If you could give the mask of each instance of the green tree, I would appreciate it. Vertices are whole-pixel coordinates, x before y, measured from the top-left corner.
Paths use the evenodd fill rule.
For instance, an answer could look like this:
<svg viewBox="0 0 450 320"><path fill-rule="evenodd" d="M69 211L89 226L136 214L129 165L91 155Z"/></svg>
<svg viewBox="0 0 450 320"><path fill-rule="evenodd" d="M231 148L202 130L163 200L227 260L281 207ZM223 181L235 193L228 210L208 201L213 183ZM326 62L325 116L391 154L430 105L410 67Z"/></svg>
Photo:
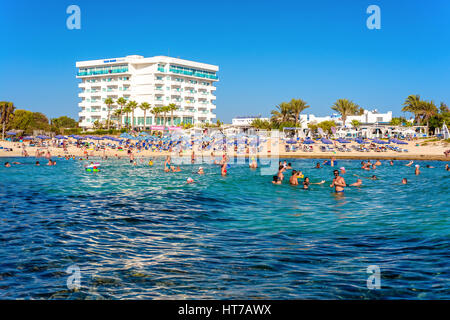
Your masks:
<svg viewBox="0 0 450 320"><path fill-rule="evenodd" d="M288 120L293 120L292 117L292 110L290 104L285 102L283 102L276 106L276 109L271 111L271 120L274 124L278 126L283 122L290 121Z"/></svg>
<svg viewBox="0 0 450 320"><path fill-rule="evenodd" d="M292 99L289 103L290 108L289 108L291 113L293 113L294 117L295 127L299 122L299 117L301 112L310 107L304 100L300 99Z"/></svg>
<svg viewBox="0 0 450 320"><path fill-rule="evenodd" d="M356 129L358 129L361 124L358 120L354 119L351 121L351 125Z"/></svg>
<svg viewBox="0 0 450 320"><path fill-rule="evenodd" d="M146 115L147 111L151 108L150 104L146 102L142 102L139 107L140 107L141 111L142 109L144 113L144 131L146 127Z"/></svg>
<svg viewBox="0 0 450 320"><path fill-rule="evenodd" d="M157 106L153 107L150 111L154 116L155 122L156 125L157 123L157 119L159 115L161 112L161 107L155 107Z"/></svg>
<svg viewBox="0 0 450 320"><path fill-rule="evenodd" d="M120 129L121 118L122 114L122 109L117 109L113 111L113 115L116 119L117 117L117 128Z"/></svg>
<svg viewBox="0 0 450 320"><path fill-rule="evenodd" d="M119 128L120 130L122 127L122 119L121 117L123 113L123 109L126 104L127 104L127 100L123 97L120 97L116 102L120 107L120 111Z"/></svg>
<svg viewBox="0 0 450 320"><path fill-rule="evenodd" d="M5 137L5 130L12 120L14 116L14 112L15 108L13 102L4 101L0 101L0 119L2 126L2 138L4 141Z"/></svg>
<svg viewBox="0 0 450 320"><path fill-rule="evenodd" d="M62 116L58 118L54 118L50 121L52 128L53 126L56 130L55 131L63 133L65 128L66 129L76 128L79 126L78 125L77 121L72 118L66 116Z"/></svg>
<svg viewBox="0 0 450 320"><path fill-rule="evenodd" d="M129 101L127 105L130 109L132 114L131 127L133 131L134 129L134 112L136 108L138 105L136 101L132 100L133 101Z"/></svg>
<svg viewBox="0 0 450 320"><path fill-rule="evenodd" d="M332 110L337 111L341 116L343 122L343 126L345 126L345 123L348 116L359 114L360 110L359 106L357 104L350 100L346 99L339 99L333 104L332 109Z"/></svg>
<svg viewBox="0 0 450 320"><path fill-rule="evenodd" d="M106 98L104 102L107 107L108 114L107 115L107 130L111 129L110 128L110 119L111 107L114 103L114 100L112 98L108 97L109 98Z"/></svg>
<svg viewBox="0 0 450 320"><path fill-rule="evenodd" d="M10 127L17 130L23 130L26 135L32 134L33 112L27 110L17 109L14 112L14 114Z"/></svg>
<svg viewBox="0 0 450 320"><path fill-rule="evenodd" d="M409 95L403 104L404 107L402 109L403 112L409 112L413 114L415 118L414 123L418 123L420 118L420 110L422 106L423 102L420 97L420 95Z"/></svg>
<svg viewBox="0 0 450 320"><path fill-rule="evenodd" d="M325 133L332 134L332 132L331 128L337 126L336 122L332 120L326 120L328 121L323 121L317 124L317 127L322 129Z"/></svg>
<svg viewBox="0 0 450 320"><path fill-rule="evenodd" d="M179 109L178 108L174 103L172 103L167 106L167 110L171 112L171 123L172 127L174 125L173 118L173 112Z"/></svg>
<svg viewBox="0 0 450 320"><path fill-rule="evenodd" d="M438 110L436 106L433 101L423 101L420 106L420 108L417 113L421 116L421 121L422 123L426 122L427 128L429 128L429 121L431 117L435 116L438 112Z"/></svg>
<svg viewBox="0 0 450 320"><path fill-rule="evenodd" d="M266 120L256 119L254 119L251 124L251 126L258 129L269 130L270 130L272 126L270 122L271 121Z"/></svg>
<svg viewBox="0 0 450 320"><path fill-rule="evenodd" d="M123 113L127 114L126 115L126 118L125 123L127 130L128 130L130 122L129 115L129 114L132 110L131 111L131 107L129 107L128 105L126 106L122 109Z"/></svg>

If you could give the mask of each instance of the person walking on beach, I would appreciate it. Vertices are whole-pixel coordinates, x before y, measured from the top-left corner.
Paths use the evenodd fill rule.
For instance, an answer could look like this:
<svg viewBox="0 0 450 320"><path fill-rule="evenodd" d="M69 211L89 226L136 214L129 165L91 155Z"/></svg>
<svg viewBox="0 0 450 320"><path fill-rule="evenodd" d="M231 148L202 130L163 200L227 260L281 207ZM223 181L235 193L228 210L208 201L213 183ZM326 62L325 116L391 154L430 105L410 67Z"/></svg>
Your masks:
<svg viewBox="0 0 450 320"><path fill-rule="evenodd" d="M333 170L334 178L330 187L334 187L336 193L342 193L344 192L344 188L346 185L345 180L343 177L339 176L339 171L337 170Z"/></svg>

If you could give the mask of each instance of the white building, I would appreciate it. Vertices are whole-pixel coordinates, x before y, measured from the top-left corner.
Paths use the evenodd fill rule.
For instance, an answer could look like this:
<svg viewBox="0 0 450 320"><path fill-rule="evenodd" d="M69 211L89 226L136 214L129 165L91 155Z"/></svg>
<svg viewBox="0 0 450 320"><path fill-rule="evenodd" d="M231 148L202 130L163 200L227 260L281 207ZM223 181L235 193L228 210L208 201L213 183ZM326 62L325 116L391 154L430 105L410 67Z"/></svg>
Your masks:
<svg viewBox="0 0 450 320"><path fill-rule="evenodd" d="M367 110L364 110L364 114L360 115L348 116L346 120L346 127L351 127L351 121L356 120L363 124L388 124L392 119L392 111L388 111L387 113L379 113L376 109L371 111ZM312 122L319 123L325 121L335 121L338 125L342 125L343 123L341 116L337 114L334 114L330 116L321 117L317 117L311 114L301 114L300 116L302 128L307 128L308 124Z"/></svg>
<svg viewBox="0 0 450 320"><path fill-rule="evenodd" d="M264 121L269 121L269 118L263 118L260 116L242 116L240 117L236 117L232 119L232 125L235 126L251 126L252 122L257 119Z"/></svg>
<svg viewBox="0 0 450 320"><path fill-rule="evenodd" d="M166 114L167 125L176 125L182 122L192 124L214 122L216 117L214 113L216 96L214 83L218 81L217 72L219 70L218 66L163 56L158 56L147 58L137 55L132 55L121 58L94 60L77 62L76 66L78 69L77 78L81 80L79 97L81 98L79 115L81 128L90 128L95 121L106 122L108 114L107 107L104 103L106 98L111 98L116 102L119 97L123 97L127 100L134 100L139 104L143 102L149 103L151 107L158 106L163 106L174 103L179 109L173 113L174 117L174 123L170 124L170 113ZM139 108L135 109L133 122L135 127L146 128L155 125L163 124L163 115L158 115L157 119L148 109L144 120L144 111ZM115 102L111 107L111 120L119 120L113 116L114 111L121 107ZM131 113L128 120L125 114L121 117L122 125L127 121L131 122Z"/></svg>

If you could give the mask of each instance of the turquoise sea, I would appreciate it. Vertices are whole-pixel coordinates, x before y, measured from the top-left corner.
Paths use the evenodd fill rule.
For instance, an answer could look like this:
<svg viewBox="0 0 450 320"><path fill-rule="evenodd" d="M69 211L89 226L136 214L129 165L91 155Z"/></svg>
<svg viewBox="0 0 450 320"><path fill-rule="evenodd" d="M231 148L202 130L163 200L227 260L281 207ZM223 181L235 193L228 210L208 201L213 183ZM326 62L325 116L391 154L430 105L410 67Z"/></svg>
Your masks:
<svg viewBox="0 0 450 320"><path fill-rule="evenodd" d="M101 173L87 173L83 168L85 161L56 159L57 166L34 166L35 158L4 158L3 162L19 161L24 163L0 170L0 299L315 299L450 299L450 172L445 171L443 162L420 162L422 174L415 177L413 168L404 166L407 161L396 161L393 167L386 161L372 173L360 170L360 160L339 160L338 167L345 166L348 172L343 176L349 184L356 181L354 174L365 176L376 174L381 180L365 180L361 188L348 188L343 196L337 196L329 186L332 179L332 168L314 169L316 159L289 159L295 169L299 169L314 182L326 180L324 185L312 185L310 191L288 185L289 171L283 185L272 185L272 175L261 175L260 169L250 170L247 164L231 164L226 177L221 177L219 167L212 164L182 164L180 173L163 173L163 159L158 159L152 168L145 163L132 166L127 159L101 161ZM367 286L367 268L370 264L380 267L380 289L369 290ZM81 276L78 290L69 290L67 284L69 267L78 268ZM195 174L199 166L204 166L206 175ZM187 176L194 178L197 183L185 184ZM408 185L400 184L403 177L408 178ZM424 168L427 163L436 168Z"/></svg>

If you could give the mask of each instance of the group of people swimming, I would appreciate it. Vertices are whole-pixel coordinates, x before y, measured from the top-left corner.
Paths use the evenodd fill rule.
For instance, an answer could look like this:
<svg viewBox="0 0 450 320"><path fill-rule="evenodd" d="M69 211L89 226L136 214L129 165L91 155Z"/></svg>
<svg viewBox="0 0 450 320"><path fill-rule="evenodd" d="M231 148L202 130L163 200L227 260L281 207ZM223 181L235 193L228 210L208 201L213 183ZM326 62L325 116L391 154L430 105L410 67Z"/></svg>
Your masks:
<svg viewBox="0 0 450 320"><path fill-rule="evenodd" d="M291 163L284 162L283 164L280 160L278 174L273 176L272 184L281 185L284 179L284 174L287 170L292 169L291 176L289 179L289 184L293 186L301 184L304 189L309 189L309 186L313 184L320 185L325 183L325 179L319 182L311 182L309 178L305 176L301 171L293 169ZM343 175L347 173L345 167L341 167L338 169L333 170L333 179L330 188L334 188L335 193L343 193L346 187L358 187L362 186L363 182L362 178L373 180L380 180L376 175L372 175L369 177L364 177L354 174L357 178L356 182L349 184L347 184ZM377 167L382 165L381 160L376 160L373 164L370 160L366 161L361 161L361 169L367 171L376 170ZM337 159L333 158L322 163L334 167ZM415 175L420 175L420 165L416 164L415 167ZM319 169L324 168L319 161L314 168ZM401 184L407 184L408 182L407 178L402 178ZM409 167L413 165L414 161L411 161L405 165ZM450 171L449 165L445 164L445 171ZM394 167L394 161L390 159L389 164ZM430 165L426 165L425 168L435 168ZM300 184L298 179L304 179Z"/></svg>

